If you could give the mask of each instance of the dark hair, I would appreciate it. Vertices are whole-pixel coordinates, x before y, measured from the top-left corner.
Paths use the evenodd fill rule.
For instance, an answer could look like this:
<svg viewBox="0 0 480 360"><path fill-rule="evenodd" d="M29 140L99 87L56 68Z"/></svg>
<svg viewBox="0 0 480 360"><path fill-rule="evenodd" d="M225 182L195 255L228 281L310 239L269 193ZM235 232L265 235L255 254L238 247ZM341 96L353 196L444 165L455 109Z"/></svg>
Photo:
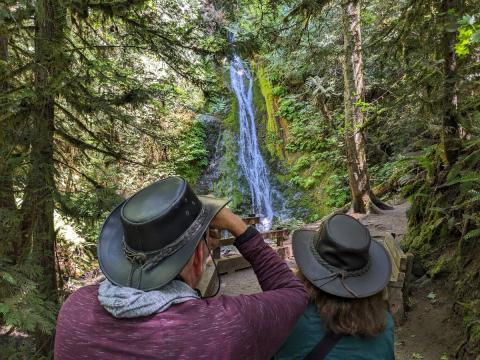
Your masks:
<svg viewBox="0 0 480 360"><path fill-rule="evenodd" d="M299 270L297 275L305 284L309 293L311 301L315 303L318 312L320 316L325 323L326 331L338 334L363 336L364 337L374 337L382 333L386 327L386 311L388 307L384 297L384 291L365 298L354 299L338 297L327 293L314 286Z"/></svg>

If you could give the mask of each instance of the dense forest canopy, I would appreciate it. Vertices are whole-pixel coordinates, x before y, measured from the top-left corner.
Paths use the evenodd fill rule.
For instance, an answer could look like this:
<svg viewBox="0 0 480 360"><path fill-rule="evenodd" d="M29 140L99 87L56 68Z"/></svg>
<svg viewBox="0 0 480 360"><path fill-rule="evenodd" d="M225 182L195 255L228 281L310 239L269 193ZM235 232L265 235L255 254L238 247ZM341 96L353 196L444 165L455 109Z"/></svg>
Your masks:
<svg viewBox="0 0 480 360"><path fill-rule="evenodd" d="M19 358L50 357L57 309L85 274L96 268L96 237L106 214L126 197L156 179L173 174L182 175L200 191L232 198L231 207L246 214L252 209L246 183L238 164L238 106L228 78L229 62L236 53L252 69L256 126L261 150L270 170L270 180L284 211L274 221L280 226L294 226L318 220L337 209L376 212L390 208L386 203L391 196L410 199L409 230L403 242L430 275L451 280L459 303L454 313L464 319L464 338L456 352L459 358L468 358L480 345L480 259L478 255L480 232L480 3L474 0L328 1L302 0L263 1L189 0L114 1L6 0L0 6L0 309L0 324L7 334L19 331L36 339L34 349L25 349ZM77 241L70 241L62 228L74 230ZM5 353L12 357L19 349L6 347Z"/></svg>

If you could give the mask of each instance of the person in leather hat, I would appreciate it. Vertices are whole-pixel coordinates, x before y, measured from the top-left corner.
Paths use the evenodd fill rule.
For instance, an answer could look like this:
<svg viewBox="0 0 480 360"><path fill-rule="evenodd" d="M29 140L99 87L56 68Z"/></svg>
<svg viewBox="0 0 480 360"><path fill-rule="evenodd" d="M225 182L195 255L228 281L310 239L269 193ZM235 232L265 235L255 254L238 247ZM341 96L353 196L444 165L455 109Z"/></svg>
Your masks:
<svg viewBox="0 0 480 360"><path fill-rule="evenodd" d="M86 286L73 293L63 305L58 317L55 341L55 359L270 359L281 345L306 307L308 298L305 288L279 256L264 242L262 237L254 227L247 227L242 220L225 207L227 201L195 194L183 178L171 177L154 183L138 192L114 209L105 221L98 239L98 260L106 280L99 285ZM204 271L211 245L208 233L209 227L229 230L236 238L235 244L242 254L252 265L263 291L258 294L233 297L223 296L204 300L195 290Z"/></svg>
<svg viewBox="0 0 480 360"><path fill-rule="evenodd" d="M306 285L310 294L310 304L299 320L293 332L276 355L274 359L326 359L389 360L394 359L394 324L386 303L383 292L390 279L391 265L389 256L382 245L371 239L368 229L354 218L343 214L335 214L322 222L319 231L307 230L299 230L294 233L292 241L294 255L299 269L298 275Z"/></svg>

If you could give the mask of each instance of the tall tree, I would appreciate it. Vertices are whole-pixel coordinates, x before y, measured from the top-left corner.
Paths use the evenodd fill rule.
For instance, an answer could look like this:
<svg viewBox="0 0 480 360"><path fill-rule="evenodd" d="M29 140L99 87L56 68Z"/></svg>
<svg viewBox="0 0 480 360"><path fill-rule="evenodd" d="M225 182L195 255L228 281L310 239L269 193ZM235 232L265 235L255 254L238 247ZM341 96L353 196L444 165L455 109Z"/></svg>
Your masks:
<svg viewBox="0 0 480 360"><path fill-rule="evenodd" d="M34 84L35 96L31 108L30 145L30 168L27 178L24 200L22 205L23 219L22 229L24 240L23 244L29 257L43 270L40 275L42 293L51 300L55 300L57 296L57 288L54 253L55 237L53 219L55 186L54 171L54 147L55 113L54 102L62 82L62 75L66 65L64 59L64 30L66 18L66 10L61 2L57 0L40 0L36 2L35 23L35 53Z"/></svg>
<svg viewBox="0 0 480 360"><path fill-rule="evenodd" d="M16 180L19 165L22 161L26 149L22 144L22 130L27 122L26 118L28 114L19 93L31 91L30 88L22 88L14 78L21 75L29 67L19 58L26 58L17 42L21 40L13 35L12 28L16 27L19 33L22 33L21 37L28 31L28 27L22 28L23 22L32 17L32 10L22 4L17 4L11 0L6 0L0 8L0 107L2 111L0 115L0 156L1 160L0 165L0 233L2 234L0 244L0 256L7 256L15 263L20 247L20 227L19 210L17 204L19 184Z"/></svg>
<svg viewBox="0 0 480 360"><path fill-rule="evenodd" d="M360 16L360 0L348 0L342 2L342 14L344 49L342 60L344 83L344 104L345 126L345 143L347 154L347 164L352 201L352 208L353 212L365 213L371 211L376 211L380 208L386 208L386 206L376 199L371 189L369 177L365 144L365 115L360 104L365 101L364 70L363 64Z"/></svg>
<svg viewBox="0 0 480 360"><path fill-rule="evenodd" d="M464 5L464 0L442 0L440 4L440 10L443 15L444 20L442 45L443 49L444 65L444 76L443 95L440 108L443 108L442 123L441 144L446 162L449 166L456 162L461 148L460 129L458 110L458 86L457 63L455 52L455 46L457 42L457 22Z"/></svg>
<svg viewBox="0 0 480 360"><path fill-rule="evenodd" d="M11 233L15 230L15 226L13 226L16 209L13 187L13 180L12 176L13 168L10 153L13 152L12 139L12 125L6 122L0 127L0 155L2 159L0 163L0 232L8 242L13 234ZM4 93L8 91L7 65L8 57L8 36L5 34L0 34L0 93ZM0 245L4 252L8 252L12 251L11 244L4 243Z"/></svg>

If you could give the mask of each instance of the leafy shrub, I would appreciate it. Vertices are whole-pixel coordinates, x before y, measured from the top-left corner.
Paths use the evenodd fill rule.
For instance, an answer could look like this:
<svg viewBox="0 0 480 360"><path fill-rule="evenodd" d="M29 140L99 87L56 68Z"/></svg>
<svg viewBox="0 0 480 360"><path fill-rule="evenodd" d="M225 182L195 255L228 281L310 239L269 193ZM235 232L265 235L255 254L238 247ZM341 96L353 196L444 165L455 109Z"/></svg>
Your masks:
<svg viewBox="0 0 480 360"><path fill-rule="evenodd" d="M181 132L178 141L178 149L175 155L174 164L175 162L176 173L186 178L190 183L194 183L196 179L200 176L208 164L207 153L205 146L205 139L206 137L202 122L194 121L189 128Z"/></svg>
<svg viewBox="0 0 480 360"><path fill-rule="evenodd" d="M32 266L31 264L21 265L14 265L5 259L0 259L0 318L5 326L14 328L29 333L38 332L42 334L52 334L55 324L57 309L55 303L47 299L43 299L40 294L37 283L31 279L36 277L40 270L37 266Z"/></svg>

